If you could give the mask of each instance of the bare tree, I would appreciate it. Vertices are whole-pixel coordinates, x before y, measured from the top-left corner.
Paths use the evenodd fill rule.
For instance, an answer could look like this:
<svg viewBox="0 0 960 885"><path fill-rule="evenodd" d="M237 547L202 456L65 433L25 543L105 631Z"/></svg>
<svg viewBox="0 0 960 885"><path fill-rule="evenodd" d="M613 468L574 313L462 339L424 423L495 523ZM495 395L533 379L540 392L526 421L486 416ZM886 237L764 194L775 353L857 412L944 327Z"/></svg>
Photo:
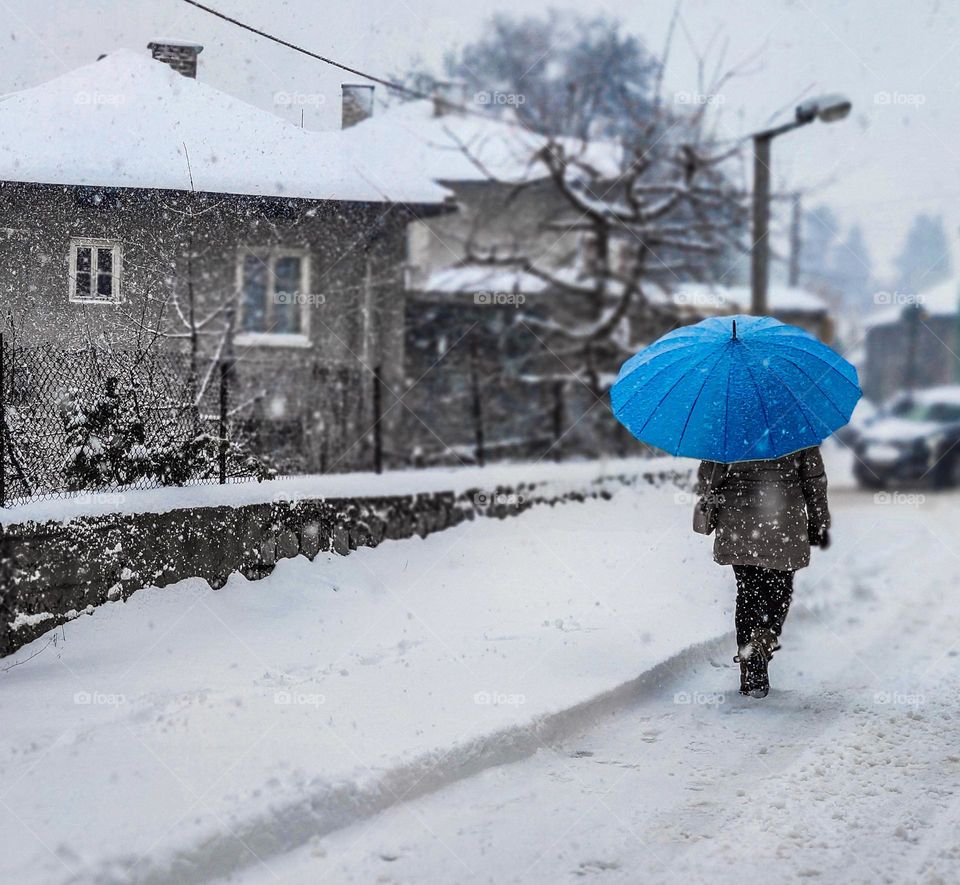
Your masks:
<svg viewBox="0 0 960 885"><path fill-rule="evenodd" d="M553 297L548 317L528 311L517 316L573 375L587 382L598 396L603 389L602 372L678 320L675 310L663 294L689 280L717 279L730 269L731 254L746 250L746 190L738 174L740 142L720 137L716 118L724 84L741 69L721 70L722 51L718 60L701 62L698 92L686 94L686 101L663 101L662 64L658 69L654 95L637 95L633 120L617 141L589 139L585 134L598 129L583 117L583 137L541 136L530 163L543 169L564 211L547 222L552 231L575 235L577 255L565 264L546 260L525 242L482 244L471 237L462 264L515 269L542 281ZM517 192L531 184L512 184ZM475 164L483 168L481 159L470 155ZM672 29L663 58L668 55ZM484 169L492 182L497 176Z"/></svg>

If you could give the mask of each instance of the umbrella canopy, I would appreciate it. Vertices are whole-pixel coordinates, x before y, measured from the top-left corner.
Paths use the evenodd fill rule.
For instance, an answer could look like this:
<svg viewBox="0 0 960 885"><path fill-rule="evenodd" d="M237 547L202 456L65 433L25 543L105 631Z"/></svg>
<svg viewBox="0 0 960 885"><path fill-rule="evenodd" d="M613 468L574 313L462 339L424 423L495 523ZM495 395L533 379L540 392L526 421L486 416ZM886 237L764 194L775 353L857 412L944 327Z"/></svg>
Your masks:
<svg viewBox="0 0 960 885"><path fill-rule="evenodd" d="M675 329L625 362L610 393L615 416L636 438L673 454L726 463L776 458L819 443L847 423L861 394L856 369L829 347L801 329L770 317L737 316L709 318L695 325Z"/></svg>

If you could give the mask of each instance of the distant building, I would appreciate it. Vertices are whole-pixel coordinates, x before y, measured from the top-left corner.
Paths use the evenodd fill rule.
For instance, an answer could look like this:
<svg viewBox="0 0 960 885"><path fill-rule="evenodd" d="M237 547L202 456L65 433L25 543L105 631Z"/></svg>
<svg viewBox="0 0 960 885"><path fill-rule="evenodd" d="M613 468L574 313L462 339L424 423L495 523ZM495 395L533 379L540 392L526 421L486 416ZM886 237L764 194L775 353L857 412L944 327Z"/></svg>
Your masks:
<svg viewBox="0 0 960 885"><path fill-rule="evenodd" d="M591 449L586 439L590 424L603 420L605 411L581 384L568 384L561 409L553 376L569 378L569 369L549 354L535 365L522 362L523 355L544 348L532 331L520 329L503 338L518 310L556 317L563 305L581 309L537 274L469 263L473 255L532 256L537 269L551 276L584 274L589 245L581 233L559 222L570 213L570 206L549 179L547 168L533 158L548 140L506 120L461 111L465 98L448 84L435 101L414 101L396 105L352 125L349 131L379 143L390 143L393 153L409 166L427 174L452 193L458 212L418 219L409 225L405 350L408 381L414 388L406 400L416 414L410 430L420 438L425 459L470 460L473 456L476 399L471 373L482 374L481 407L486 449L493 455L542 455L565 430L565 451ZM609 143L584 144L572 138L560 141L602 175L616 176L620 169L621 149ZM590 410L590 420L579 420Z"/></svg>
<svg viewBox="0 0 960 885"><path fill-rule="evenodd" d="M464 113L441 100L403 103L363 120L354 129L391 142L399 156L453 192L459 212L414 222L409 228L411 266L407 274L406 353L408 378L419 385L412 398L418 414L445 440L458 440L458 459L468 450L472 432L471 372L483 375L486 444L517 453L543 451L562 433L565 452L596 452L613 440L615 450L625 449L605 402L600 406L586 382L571 380L561 343L525 323L516 329L518 312L548 320L591 323L592 300L566 292L555 280L589 289L595 250L589 234L578 230L570 206L535 156L548 139L503 120ZM714 315L749 312L749 291L744 287L678 282L669 293L647 281L643 293L659 310L655 321L636 304L624 319L618 337L625 344L639 344L676 326ZM809 291L774 284L769 289L770 312L783 321L801 326L827 342L833 339L833 324L827 303ZM582 143L566 138L566 149L581 154L598 177L616 180L622 169L621 148L609 142ZM502 259L518 255L534 257L534 267L523 271L477 263L474 257L490 254ZM610 244L612 265L627 267L637 242L627 236ZM601 393L614 367L600 367ZM508 384L499 371L517 364ZM426 439L425 448L443 451L435 440ZM464 345L468 338L475 339L473 350ZM439 362L445 372L432 371Z"/></svg>
<svg viewBox="0 0 960 885"><path fill-rule="evenodd" d="M751 292L749 286L726 286L711 284L678 283L674 289L663 297L677 308L682 322L696 322L709 316L751 312ZM803 328L826 343L832 343L834 336L834 325L829 306L819 295L802 288L773 283L769 287L767 297L769 314L785 323Z"/></svg>
<svg viewBox="0 0 960 885"><path fill-rule="evenodd" d="M924 293L902 300L896 292L890 295L891 304L867 318L861 384L867 397L878 403L909 387L924 388L957 382L960 377L960 318L957 313L960 300L960 284L954 279Z"/></svg>

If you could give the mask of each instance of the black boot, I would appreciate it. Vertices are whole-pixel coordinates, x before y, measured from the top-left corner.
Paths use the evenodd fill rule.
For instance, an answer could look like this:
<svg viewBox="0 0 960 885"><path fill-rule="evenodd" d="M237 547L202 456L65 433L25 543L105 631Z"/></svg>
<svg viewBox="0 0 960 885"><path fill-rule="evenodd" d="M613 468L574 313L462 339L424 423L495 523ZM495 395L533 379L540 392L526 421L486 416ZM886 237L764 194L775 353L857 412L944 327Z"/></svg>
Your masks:
<svg viewBox="0 0 960 885"><path fill-rule="evenodd" d="M742 653L740 663L741 679L740 694L758 699L766 697L769 691L769 685L767 661L759 651L755 651L748 658L744 659Z"/></svg>
<svg viewBox="0 0 960 885"><path fill-rule="evenodd" d="M740 648L737 659L740 663L741 675L740 694L758 699L766 697L769 691L768 663L774 652L779 646L776 635L766 628L752 631L751 643Z"/></svg>

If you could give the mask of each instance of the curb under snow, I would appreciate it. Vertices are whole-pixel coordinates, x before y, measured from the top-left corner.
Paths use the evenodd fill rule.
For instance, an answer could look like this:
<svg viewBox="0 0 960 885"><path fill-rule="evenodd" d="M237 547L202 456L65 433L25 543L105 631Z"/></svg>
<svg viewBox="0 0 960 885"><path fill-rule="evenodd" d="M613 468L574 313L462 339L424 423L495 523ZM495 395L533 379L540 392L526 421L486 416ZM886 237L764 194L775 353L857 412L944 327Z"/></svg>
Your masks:
<svg viewBox="0 0 960 885"><path fill-rule="evenodd" d="M160 862L134 857L119 857L68 881L74 883L157 885L171 882L202 883L227 876L265 859L295 850L314 839L362 821L390 808L438 790L497 766L517 762L629 705L642 703L647 696L661 693L665 685L685 671L714 658L733 639L728 632L687 647L619 686L561 710L539 715L527 723L491 732L444 751L431 751L384 772L369 783L320 784L300 799L237 823L190 847L177 850Z"/></svg>

